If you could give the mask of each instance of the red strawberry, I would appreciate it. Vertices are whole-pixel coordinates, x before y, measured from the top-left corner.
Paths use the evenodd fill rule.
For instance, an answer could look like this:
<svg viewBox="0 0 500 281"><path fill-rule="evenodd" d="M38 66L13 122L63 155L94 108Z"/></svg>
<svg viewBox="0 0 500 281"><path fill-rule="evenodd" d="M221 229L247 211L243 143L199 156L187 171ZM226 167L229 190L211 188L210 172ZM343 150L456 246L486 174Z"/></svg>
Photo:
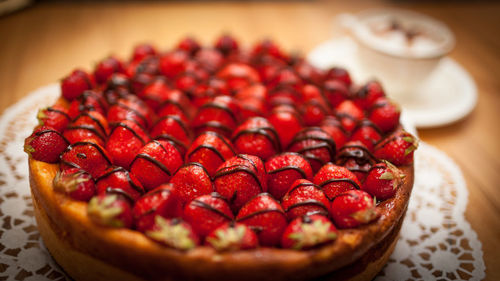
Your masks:
<svg viewBox="0 0 500 281"><path fill-rule="evenodd" d="M71 120L75 119L79 115L84 112L92 111L96 111L103 115L104 115L107 108L102 92L100 92L93 90L86 90L76 99L71 102L67 113L70 116Z"/></svg>
<svg viewBox="0 0 500 281"><path fill-rule="evenodd" d="M199 245L199 239L192 229L189 224L177 218L171 219L166 219L158 215L157 215L153 226L151 230L144 232L147 236L155 241L172 248L180 250L189 250Z"/></svg>
<svg viewBox="0 0 500 281"><path fill-rule="evenodd" d="M122 62L114 56L111 56L105 59L104 59L97 64L94 71L94 76L97 83L102 84L106 82L110 76L114 73L120 73L124 72L124 68Z"/></svg>
<svg viewBox="0 0 500 281"><path fill-rule="evenodd" d="M146 190L150 190L164 183L168 182L173 173L182 165L183 161L180 153L171 142L163 140L154 140L143 146L131 164L131 171L138 179L142 184Z"/></svg>
<svg viewBox="0 0 500 281"><path fill-rule="evenodd" d="M381 141L375 148L374 156L378 158L386 160L396 165L404 165L408 164L413 163L413 155L418 146L418 140L413 136L407 132L403 131L398 131Z"/></svg>
<svg viewBox="0 0 500 281"><path fill-rule="evenodd" d="M361 185L359 181L355 175L345 167L335 165L331 163L326 163L317 173L314 177L314 183L321 187L326 196L329 200L333 200L336 196L349 190L359 189Z"/></svg>
<svg viewBox="0 0 500 281"><path fill-rule="evenodd" d="M337 151L345 144L347 140L348 134L344 128L342 127L341 123L335 116L331 115L325 117L325 118L321 124L320 128L330 135L334 141L336 145Z"/></svg>
<svg viewBox="0 0 500 281"><path fill-rule="evenodd" d="M277 59L283 60L287 58L287 55L281 50L277 44L269 39L265 39L255 44L250 54L254 57L259 56L263 56L267 55Z"/></svg>
<svg viewBox="0 0 500 281"><path fill-rule="evenodd" d="M92 89L94 86L94 82L91 76L86 72L80 69L75 69L71 74L64 78L61 82L61 94L66 100L70 101L76 98L82 94L86 90Z"/></svg>
<svg viewBox="0 0 500 281"><path fill-rule="evenodd" d="M56 104L52 106L42 109L40 109L37 115L37 118L40 126L46 126L50 127L59 132L62 132L67 126L71 120L71 118L68 114L68 110L62 106Z"/></svg>
<svg viewBox="0 0 500 281"><path fill-rule="evenodd" d="M219 37L214 44L216 49L220 51L224 56L228 56L230 54L238 51L239 49L239 45L237 41L231 36L227 34L226 34Z"/></svg>
<svg viewBox="0 0 500 281"><path fill-rule="evenodd" d="M178 75L175 80L175 88L183 92L189 93L193 91L202 81L194 72L185 72Z"/></svg>
<svg viewBox="0 0 500 281"><path fill-rule="evenodd" d="M177 116L186 122L192 117L192 108L191 104L186 95L182 92L178 90L173 90L166 92L166 97L165 101L161 104L158 112L158 116L161 117L169 115L173 115Z"/></svg>
<svg viewBox="0 0 500 281"><path fill-rule="evenodd" d="M96 186L98 194L103 194L108 192L112 189L119 189L127 194L132 198L134 202L140 198L144 193L144 189L141 184L136 178L135 176L122 167L109 167L105 173L100 176L96 179Z"/></svg>
<svg viewBox="0 0 500 281"><path fill-rule="evenodd" d="M232 139L233 144L237 152L243 154L248 154L257 156L265 160L274 155L281 150L281 148L278 135L273 126L263 117L253 117L248 119L237 128L233 134Z"/></svg>
<svg viewBox="0 0 500 281"><path fill-rule="evenodd" d="M366 224L376 219L379 215L375 205L374 198L364 191L360 190L350 190L336 197L331 204L330 214L334 221L336 226L340 228L354 228L360 226L358 225Z"/></svg>
<svg viewBox="0 0 500 281"><path fill-rule="evenodd" d="M279 86L272 88L269 92L269 97L267 101L268 105L275 106L285 104L293 105L298 104L303 102L303 97L299 90L301 86L296 86L296 88L289 85L282 85L284 86Z"/></svg>
<svg viewBox="0 0 500 281"><path fill-rule="evenodd" d="M108 193L95 196L89 201L87 208L87 213L90 219L95 223L99 225L104 226L119 228L123 227L128 228L132 227L133 220L130 202L126 198L115 193Z"/></svg>
<svg viewBox="0 0 500 281"><path fill-rule="evenodd" d="M31 157L36 160L45 162L50 163L55 163L59 161L59 156L66 148L69 144L68 140L66 140L62 134L55 130L50 127L44 126L35 129L33 133L29 137L25 139L24 147L24 151Z"/></svg>
<svg viewBox="0 0 500 281"><path fill-rule="evenodd" d="M286 67L279 70L273 78L266 84L269 89L282 88L291 88L296 91L300 91L303 86L303 82L295 71L291 68ZM300 101L300 96L298 100L294 101Z"/></svg>
<svg viewBox="0 0 500 281"><path fill-rule="evenodd" d="M359 141L365 145L367 149L371 151L379 140L381 140L383 133L375 124L370 121L365 119L365 120L361 121L353 131L353 133L351 137L351 141Z"/></svg>
<svg viewBox="0 0 500 281"><path fill-rule="evenodd" d="M125 98L120 99L113 105L109 109L107 113L107 118L109 123L119 122L126 119L135 121L137 123L146 128L150 127L152 123L152 113L151 111L144 102L135 96L130 95Z"/></svg>
<svg viewBox="0 0 500 281"><path fill-rule="evenodd" d="M357 123L364 118L364 114L362 110L350 100L345 100L338 105L335 109L336 115L340 120L343 126L346 131L351 132L355 127Z"/></svg>
<svg viewBox="0 0 500 281"><path fill-rule="evenodd" d="M171 184L163 184L145 194L135 202L133 209L133 214L135 223L135 227L138 231L145 232L152 229L156 215L160 216L164 218L173 218L181 216L182 212L182 207L174 191L175 187Z"/></svg>
<svg viewBox="0 0 500 281"><path fill-rule="evenodd" d="M330 106L334 108L348 98L349 93L348 88L344 83L338 80L326 80L323 85L324 94L327 101L329 102Z"/></svg>
<svg viewBox="0 0 500 281"><path fill-rule="evenodd" d="M155 47L150 44L145 43L136 46L133 51L132 57L132 61L140 61L147 57L156 55L157 53L157 51Z"/></svg>
<svg viewBox="0 0 500 281"><path fill-rule="evenodd" d="M123 120L123 121L113 124L114 126L106 144L106 148L112 159L113 164L119 166L129 169L131 163L140 150L150 140L145 129L133 121L129 120Z"/></svg>
<svg viewBox="0 0 500 281"><path fill-rule="evenodd" d="M281 105L273 108L270 114L267 119L274 127L279 136L281 142L282 148L286 148L290 143L295 135L302 129L302 124L301 117L298 113L295 108L289 105Z"/></svg>
<svg viewBox="0 0 500 281"><path fill-rule="evenodd" d="M399 124L400 112L400 107L390 101L386 97L381 97L375 101L372 107L369 115L369 119L379 127L382 131L386 133L391 131L395 129Z"/></svg>
<svg viewBox="0 0 500 281"><path fill-rule="evenodd" d="M201 46L197 40L192 37L186 37L180 41L177 46L177 48L186 52L190 54L190 55L194 55L199 49L200 51Z"/></svg>
<svg viewBox="0 0 500 281"><path fill-rule="evenodd" d="M301 109L303 119L306 126L318 126L322 122L329 112L326 106L322 100L316 99L311 99L302 104Z"/></svg>
<svg viewBox="0 0 500 281"><path fill-rule="evenodd" d="M377 99L386 95L381 85L378 81L369 81L364 85L357 91L353 100L354 103L361 108L366 110L372 107Z"/></svg>
<svg viewBox="0 0 500 281"><path fill-rule="evenodd" d="M233 210L237 210L240 208L253 197L258 194L267 190L267 184L264 164L260 158L250 155L244 155L240 154L229 159L220 166L214 177L214 182L216 191L226 198L230 203Z"/></svg>
<svg viewBox="0 0 500 281"><path fill-rule="evenodd" d="M96 188L92 176L88 173L80 169L76 168L71 168L62 171L58 171L53 181L54 189L58 191L63 192L67 194L73 199L81 201L88 201L94 196L96 192Z"/></svg>
<svg viewBox="0 0 500 281"><path fill-rule="evenodd" d="M316 213L328 215L328 208L330 204L327 198L320 187L305 179L297 179L290 187L290 188L282 200L282 206L287 214L288 221L307 214Z"/></svg>
<svg viewBox="0 0 500 281"><path fill-rule="evenodd" d="M230 134L236 127L239 121L239 117L240 109L233 97L226 96L217 96L212 101L205 104L199 108L197 113L191 124L196 133L207 131L215 131L226 136Z"/></svg>
<svg viewBox="0 0 500 281"><path fill-rule="evenodd" d="M242 207L237 216L237 221L246 225L258 233L259 243L264 246L274 246L279 244L281 236L287 225L287 222L285 214L280 204L267 193L261 193L249 201Z"/></svg>
<svg viewBox="0 0 500 281"><path fill-rule="evenodd" d="M382 162L377 164L371 168L361 189L367 192L379 200L384 200L393 196L396 192L399 187L403 184L404 180L405 174L400 171L396 166L387 161L383 160Z"/></svg>
<svg viewBox="0 0 500 281"><path fill-rule="evenodd" d="M175 192L180 201L183 205L188 203L192 200L199 196L209 194L214 191L214 188L209 175L205 168L199 163L187 163L177 170L177 171L170 181L176 187Z"/></svg>
<svg viewBox="0 0 500 281"><path fill-rule="evenodd" d="M309 215L298 217L291 222L284 231L281 241L282 248L291 248L297 250L309 249L333 241L337 238L337 230L333 224L324 215L312 214L314 215Z"/></svg>
<svg viewBox="0 0 500 281"><path fill-rule="evenodd" d="M61 169L64 169L74 167L80 168L91 174L93 178L97 178L104 173L111 164L111 162L107 153L102 147L97 144L90 142L77 142L67 147L61 155Z"/></svg>
<svg viewBox="0 0 500 281"><path fill-rule="evenodd" d="M244 224L232 222L228 222L220 226L213 231L207 236L206 240L206 244L214 248L219 252L224 251L235 251L252 249L258 247L258 239L256 234L249 227Z"/></svg>
<svg viewBox="0 0 500 281"><path fill-rule="evenodd" d="M289 151L301 153L309 161L314 171L318 171L320 167L326 163L334 160L336 149L335 143L327 133L318 127L310 127L298 132L289 146Z"/></svg>
<svg viewBox="0 0 500 281"><path fill-rule="evenodd" d="M223 67L216 75L216 77L225 80L232 91L237 91L245 88L251 85L251 84L260 82L260 78L258 72L252 67L246 64L242 63L230 63Z"/></svg>
<svg viewBox="0 0 500 281"><path fill-rule="evenodd" d="M169 96L169 92L172 91L171 87L167 83L165 79L157 79L152 82L146 85L138 95L141 99L145 101L153 110L158 110L161 104L167 100Z"/></svg>
<svg viewBox="0 0 500 281"><path fill-rule="evenodd" d="M229 158L235 155L235 153L230 142L224 137L214 132L204 132L195 139L191 145L187 153L187 162L197 162L203 165L207 170L210 176L214 176L217 168Z"/></svg>
<svg viewBox="0 0 500 281"><path fill-rule="evenodd" d="M250 97L248 98L238 100L240 103L242 120L246 120L252 117L262 116L262 113L266 111L265 101L256 98Z"/></svg>
<svg viewBox="0 0 500 281"><path fill-rule="evenodd" d="M211 73L215 72L216 71L221 67L224 62L224 58L221 53L214 49L204 48L202 48L196 53L194 57L197 62L201 65L201 67Z"/></svg>
<svg viewBox="0 0 500 281"><path fill-rule="evenodd" d="M326 74L326 79L329 79L338 80L345 84L348 88L352 83L352 81L350 75L347 71L346 69L339 67L334 67L330 69L329 69Z"/></svg>
<svg viewBox="0 0 500 281"><path fill-rule="evenodd" d="M106 118L96 111L91 111L87 112L84 112L75 118L71 124L69 124L63 134L70 143L74 143L84 141L90 141L100 145L100 146L104 146L109 132L108 122L107 122Z"/></svg>
<svg viewBox="0 0 500 281"><path fill-rule="evenodd" d="M301 59L301 60L296 63L295 62L294 68L296 72L301 78L301 79L306 81L309 83L320 85L323 79L324 74L323 71L314 67L305 61L306 60Z"/></svg>
<svg viewBox="0 0 500 281"><path fill-rule="evenodd" d="M367 174L370 169L377 161L374 155L368 150L364 144L358 141L348 141L339 151L337 157L336 164L342 166L343 166L356 175L357 179L361 182L363 182Z"/></svg>
<svg viewBox="0 0 500 281"><path fill-rule="evenodd" d="M234 217L228 204L222 196L215 192L210 194L199 196L187 204L184 209L183 219L190 224L197 235L202 238L208 235L215 229L226 222L232 221Z"/></svg>
<svg viewBox="0 0 500 281"><path fill-rule="evenodd" d="M275 156L270 159L265 163L265 167L268 174L267 181L268 192L272 194L276 198L280 200L285 194L297 179L306 179L311 180L313 176L312 168L308 161L300 154L289 152L285 152L285 153Z"/></svg>
<svg viewBox="0 0 500 281"><path fill-rule="evenodd" d="M182 143L185 148L190 144L190 132L186 124L182 120L182 119L177 116L172 115L168 115L159 119L156 123L151 130L151 138L157 138L161 136L169 136L178 142Z"/></svg>

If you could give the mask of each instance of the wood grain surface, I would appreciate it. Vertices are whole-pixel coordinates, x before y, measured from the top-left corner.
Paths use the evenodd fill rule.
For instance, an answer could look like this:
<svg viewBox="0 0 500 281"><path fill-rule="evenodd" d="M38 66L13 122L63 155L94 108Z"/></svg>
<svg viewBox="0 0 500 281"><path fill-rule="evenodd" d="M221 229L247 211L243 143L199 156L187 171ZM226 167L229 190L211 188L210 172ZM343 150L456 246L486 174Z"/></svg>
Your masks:
<svg viewBox="0 0 500 281"><path fill-rule="evenodd" d="M91 69L98 60L110 54L126 57L137 42L150 42L161 48L169 48L188 33L206 44L212 43L217 36L224 32L230 32L247 45L266 36L272 38L288 50L296 50L305 54L315 46L331 37L333 16L341 12L355 12L372 7L397 7L411 9L428 14L447 23L456 35L457 45L451 56L469 71L477 83L479 94L478 104L474 111L462 121L442 128L418 130L423 140L443 150L457 162L463 171L469 190L469 202L465 216L482 241L486 266L487 280L500 280L500 159L500 3L475 1L452 2L448 1L402 3L373 1L297 2L218 2L192 1L187 2L128 2L40 3L22 11L0 18L0 112L40 86L55 82L68 73L76 66Z"/></svg>

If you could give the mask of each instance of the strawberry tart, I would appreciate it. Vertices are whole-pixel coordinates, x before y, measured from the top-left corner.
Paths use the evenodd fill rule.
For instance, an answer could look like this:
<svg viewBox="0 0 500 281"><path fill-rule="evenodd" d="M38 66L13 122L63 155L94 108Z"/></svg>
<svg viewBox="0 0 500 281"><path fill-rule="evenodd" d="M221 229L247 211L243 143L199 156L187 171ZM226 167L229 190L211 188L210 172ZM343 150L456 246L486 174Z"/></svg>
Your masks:
<svg viewBox="0 0 500 281"><path fill-rule="evenodd" d="M51 107L39 109L39 124L25 142L24 149L29 155L30 181L37 222L42 238L53 257L71 277L77 280L306 280L316 278L343 280L371 280L383 267L394 248L407 207L413 183L413 154L417 146L417 139L403 130L399 122L400 109L386 97L383 89L377 80L355 85L344 68L322 70L312 67L301 56L288 54L270 40L261 41L252 48L244 50L233 37L224 34L211 47L203 47L193 38L185 38L173 49L160 53L153 45L138 45L127 62L112 56L99 61L92 73L77 68L61 80L61 97Z"/></svg>

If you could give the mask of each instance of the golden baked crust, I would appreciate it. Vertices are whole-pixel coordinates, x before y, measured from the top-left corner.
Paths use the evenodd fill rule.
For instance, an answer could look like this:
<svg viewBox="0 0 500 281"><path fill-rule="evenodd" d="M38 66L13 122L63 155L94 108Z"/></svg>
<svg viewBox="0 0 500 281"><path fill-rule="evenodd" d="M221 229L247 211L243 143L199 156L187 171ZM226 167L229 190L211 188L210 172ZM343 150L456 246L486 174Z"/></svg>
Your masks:
<svg viewBox="0 0 500 281"><path fill-rule="evenodd" d="M219 253L208 247L200 247L184 252L168 248L154 242L139 232L128 229L117 229L102 227L91 222L87 216L85 202L74 201L63 194L55 192L52 187L52 181L58 169L58 164L51 164L29 159L30 182L37 220L41 234L49 249L59 263L75 278L93 280L108 280L112 279L127 280L301 280L327 275L342 279L359 280L371 280L386 262L396 242L398 233L405 214L413 184L413 165L400 167L406 176L404 185L398 189L394 197L384 201L376 207L382 212L380 218L375 222L353 229L339 230L339 235L335 242L313 250L301 251L273 248L261 248L237 252Z"/></svg>

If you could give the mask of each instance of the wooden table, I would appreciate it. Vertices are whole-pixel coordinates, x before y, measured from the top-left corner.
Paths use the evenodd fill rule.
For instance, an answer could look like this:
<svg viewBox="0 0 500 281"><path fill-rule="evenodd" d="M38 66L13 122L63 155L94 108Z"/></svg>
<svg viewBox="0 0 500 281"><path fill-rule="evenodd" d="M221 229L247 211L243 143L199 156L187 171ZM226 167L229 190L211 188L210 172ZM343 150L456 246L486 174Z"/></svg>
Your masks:
<svg viewBox="0 0 500 281"><path fill-rule="evenodd" d="M248 44L264 37L272 37L288 50L299 50L305 53L331 36L332 17L341 12L354 12L367 8L387 6L396 3L378 2L338 1L334 3L316 2L262 3L257 1L245 3L207 2L171 3L87 3L81 4L43 3L14 14L0 18L0 112L38 87L57 81L77 66L89 69L101 58L112 53L122 56L127 56L136 42L149 41L163 48L170 47L186 34L191 34L205 43L210 43L223 32L230 32ZM477 82L479 93L478 105L473 113L464 120L446 127L419 131L421 138L447 152L462 168L467 182L470 194L466 216L482 242L488 280L500 280L500 153L500 98L500 37L498 31L500 27L500 4L483 2L457 3L446 1L442 3L409 3L396 6L426 13L447 23L456 34L457 45L451 56L467 68Z"/></svg>

